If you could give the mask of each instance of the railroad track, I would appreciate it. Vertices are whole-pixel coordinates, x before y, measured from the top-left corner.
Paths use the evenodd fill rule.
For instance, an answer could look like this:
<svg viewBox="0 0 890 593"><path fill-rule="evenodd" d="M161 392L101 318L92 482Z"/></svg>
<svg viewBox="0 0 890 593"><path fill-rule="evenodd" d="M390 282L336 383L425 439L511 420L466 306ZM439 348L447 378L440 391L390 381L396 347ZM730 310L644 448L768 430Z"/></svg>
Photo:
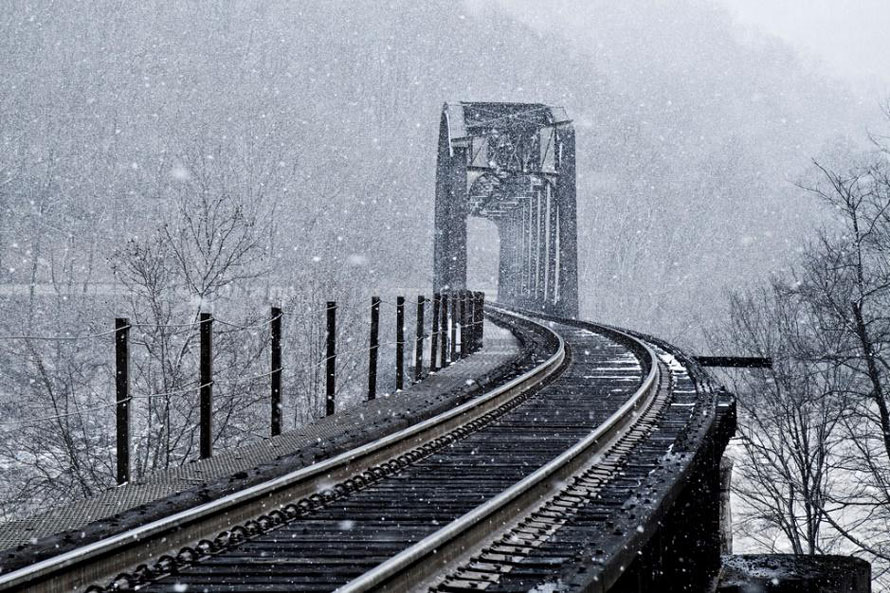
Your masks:
<svg viewBox="0 0 890 593"><path fill-rule="evenodd" d="M93 592L128 587L150 592L217 591L350 591L432 589L440 591L487 590L528 590L582 553L590 543L572 532L582 518L608 522L607 508L640 482L669 441L654 446L649 442L666 418L682 431L684 414L693 414L700 397L687 368L666 350L614 329L590 324L526 317L500 310L524 331L548 334L553 351L528 371L483 395L431 419L335 457L203 505L0 576L0 590L70 591L90 585ZM562 541L559 554L550 548ZM109 583L106 575L121 573Z"/></svg>

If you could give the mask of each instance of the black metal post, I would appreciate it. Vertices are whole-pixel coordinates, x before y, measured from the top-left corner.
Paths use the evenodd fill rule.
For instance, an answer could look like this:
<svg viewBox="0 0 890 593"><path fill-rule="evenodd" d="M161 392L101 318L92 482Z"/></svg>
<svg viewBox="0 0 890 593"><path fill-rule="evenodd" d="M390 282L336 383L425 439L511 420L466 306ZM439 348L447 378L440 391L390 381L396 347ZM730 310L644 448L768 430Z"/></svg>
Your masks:
<svg viewBox="0 0 890 593"><path fill-rule="evenodd" d="M201 312L200 317L200 428L199 434L200 452L200 459L210 458L212 454L212 417L213 383L212 328L213 319L212 314Z"/></svg>
<svg viewBox="0 0 890 593"><path fill-rule="evenodd" d="M432 318L431 341L430 370L431 373L437 371L437 359L438 351L439 329L440 303L441 298L439 293L434 293L433 298Z"/></svg>
<svg viewBox="0 0 890 593"><path fill-rule="evenodd" d="M447 293L441 293L441 305L442 309L441 313L442 317L441 322L440 333L441 359L440 368L445 368L447 365L448 343L448 308L449 298Z"/></svg>
<svg viewBox="0 0 890 593"><path fill-rule="evenodd" d="M404 304L405 300L403 296L398 296L396 303L396 390L402 390L404 385Z"/></svg>
<svg viewBox="0 0 890 593"><path fill-rule="evenodd" d="M455 351L455 355L454 359L458 360L462 358L462 340L464 331L462 315L463 293L462 289L455 292L454 301L454 324L456 328L456 337L454 345Z"/></svg>
<svg viewBox="0 0 890 593"><path fill-rule="evenodd" d="M326 386L326 416L334 415L335 409L335 381L336 359L336 302L328 301L326 306L327 328Z"/></svg>
<svg viewBox="0 0 890 593"><path fill-rule="evenodd" d="M370 335L369 358L368 391L368 400L372 400L376 398L377 369L378 361L379 339L379 325L380 297L372 296Z"/></svg>
<svg viewBox="0 0 890 593"><path fill-rule="evenodd" d="M470 293L471 310L470 315L470 322L472 327L471 336L471 352L474 353L479 350L478 336L479 326L479 315L480 311L479 296L480 293L475 291Z"/></svg>
<svg viewBox="0 0 890 593"><path fill-rule="evenodd" d="M451 308L450 309L451 325L450 330L450 363L456 362L457 357L457 336L458 314L458 307L459 293L453 293L450 299Z"/></svg>
<svg viewBox="0 0 890 593"><path fill-rule="evenodd" d="M477 293L473 291L467 291L467 312L468 334L468 354L472 354L476 352L476 315Z"/></svg>
<svg viewBox="0 0 890 593"><path fill-rule="evenodd" d="M271 428L270 432L273 437L281 434L282 406L282 389L281 385L282 369L281 346L282 324L282 310L277 307L271 307Z"/></svg>
<svg viewBox="0 0 890 593"><path fill-rule="evenodd" d="M117 483L122 484L130 481L130 417L129 344L129 332L130 326L128 318L117 318L115 322L116 394L116 438L117 450L116 454L117 470Z"/></svg>
<svg viewBox="0 0 890 593"><path fill-rule="evenodd" d="M416 333L414 380L416 382L422 380L423 370L423 353L424 331L424 310L425 300L424 296L420 295L417 298Z"/></svg>
<svg viewBox="0 0 890 593"><path fill-rule="evenodd" d="M467 296L467 313L468 335L468 349L470 354L475 353L476 335L476 326L475 322L476 318L477 301L476 298L477 292L473 291L468 291Z"/></svg>
<svg viewBox="0 0 890 593"><path fill-rule="evenodd" d="M477 291L469 291L468 294L467 316L468 330L468 345L469 353L471 354L476 352L476 332L477 326L476 322L477 300Z"/></svg>
<svg viewBox="0 0 890 593"><path fill-rule="evenodd" d="M484 335L485 319L484 315L485 307L485 293L481 291L478 294L478 318L477 343L479 351L484 348Z"/></svg>
<svg viewBox="0 0 890 593"><path fill-rule="evenodd" d="M459 320L460 318L460 358L465 358L469 353L468 343L469 333L469 329L467 321L467 304L469 292L463 289L460 293Z"/></svg>
<svg viewBox="0 0 890 593"><path fill-rule="evenodd" d="M470 350L472 354L478 351L477 337L478 325L477 321L478 319L478 311L479 307L478 300L478 292L474 291L469 293L470 310L469 315L469 322L471 326Z"/></svg>

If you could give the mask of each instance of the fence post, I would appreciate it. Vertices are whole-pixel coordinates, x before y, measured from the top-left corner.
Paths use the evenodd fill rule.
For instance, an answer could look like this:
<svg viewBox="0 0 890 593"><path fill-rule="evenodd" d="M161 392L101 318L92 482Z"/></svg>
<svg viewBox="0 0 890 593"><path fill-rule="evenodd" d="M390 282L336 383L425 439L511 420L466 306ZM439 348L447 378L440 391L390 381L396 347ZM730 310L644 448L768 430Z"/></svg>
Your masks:
<svg viewBox="0 0 890 593"><path fill-rule="evenodd" d="M402 390L404 385L404 304L405 300L403 296L398 296L396 302L396 390Z"/></svg>
<svg viewBox="0 0 890 593"><path fill-rule="evenodd" d="M213 382L212 328L213 318L212 314L201 312L200 317L200 427L199 433L200 451L200 459L210 458L212 454L212 416Z"/></svg>
<svg viewBox="0 0 890 593"><path fill-rule="evenodd" d="M377 369L378 360L379 338L379 323L380 297L372 296L370 334L369 363L368 386L368 400L372 400L376 398Z"/></svg>
<svg viewBox="0 0 890 593"><path fill-rule="evenodd" d="M479 297L480 292L471 292L472 311L471 315L472 333L472 352L474 353L481 350L479 339L479 325L481 313L481 306Z"/></svg>
<svg viewBox="0 0 890 593"><path fill-rule="evenodd" d="M470 325L474 328L470 333L470 352L475 353L479 351L479 293L475 291L470 293L470 301L471 305L470 310Z"/></svg>
<svg viewBox="0 0 890 593"><path fill-rule="evenodd" d="M479 350L482 350L483 346L485 346L485 293L479 290L479 329L476 335L476 342L479 346Z"/></svg>
<svg viewBox="0 0 890 593"><path fill-rule="evenodd" d="M473 306L472 309L472 322L473 328L472 337L473 353L478 352L482 348L479 340L480 330L481 306L479 295L480 296L481 292L473 292L471 294Z"/></svg>
<svg viewBox="0 0 890 593"><path fill-rule="evenodd" d="M450 333L450 364L455 362L457 357L457 337L458 315L458 307L459 293L453 293L450 299L451 310L450 311L451 322Z"/></svg>
<svg viewBox="0 0 890 593"><path fill-rule="evenodd" d="M469 336L467 318L467 308L469 291L463 289L460 293L460 305L459 309L460 329L460 358L465 358L469 355L468 340Z"/></svg>
<svg viewBox="0 0 890 593"><path fill-rule="evenodd" d="M115 322L116 394L116 437L117 451L116 455L117 483L122 484L130 481L130 390L129 369L130 365L129 346L129 332L130 326L128 318L117 318Z"/></svg>
<svg viewBox="0 0 890 593"><path fill-rule="evenodd" d="M281 377L282 373L281 345L282 313L281 308L271 307L271 428L270 432L273 437L281 434L282 404Z"/></svg>
<svg viewBox="0 0 890 593"><path fill-rule="evenodd" d="M478 328L476 336L477 344L479 350L483 349L484 343L484 333L485 319L484 315L485 293L481 290L478 294Z"/></svg>
<svg viewBox="0 0 890 593"><path fill-rule="evenodd" d="M476 331L477 327L476 322L476 307L477 301L476 296L476 292L472 291L468 291L467 296L467 322L469 327L468 336L468 354L472 354L476 352Z"/></svg>
<svg viewBox="0 0 890 593"><path fill-rule="evenodd" d="M439 337L440 296L440 293L434 293L433 296L432 319L431 340L430 371L431 373L437 370L438 341Z"/></svg>
<svg viewBox="0 0 890 593"><path fill-rule="evenodd" d="M425 297L420 294L417 298L416 332L415 355L415 360L414 381L417 382L422 379L423 371L423 353L424 331L424 313Z"/></svg>
<svg viewBox="0 0 890 593"><path fill-rule="evenodd" d="M332 301L328 301L326 305L327 331L326 384L326 416L334 415L335 410L335 382L336 360L336 302Z"/></svg>
<svg viewBox="0 0 890 593"><path fill-rule="evenodd" d="M448 314L449 298L447 293L442 293L441 298L442 317L440 331L441 361L440 368L444 369L447 365L448 335Z"/></svg>

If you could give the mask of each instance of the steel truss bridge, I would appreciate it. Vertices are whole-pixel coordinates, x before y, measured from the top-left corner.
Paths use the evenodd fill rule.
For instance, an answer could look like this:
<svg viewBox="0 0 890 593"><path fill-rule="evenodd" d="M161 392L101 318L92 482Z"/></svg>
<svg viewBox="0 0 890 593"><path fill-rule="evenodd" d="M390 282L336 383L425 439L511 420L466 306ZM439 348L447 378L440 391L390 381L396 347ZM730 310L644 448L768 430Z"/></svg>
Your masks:
<svg viewBox="0 0 890 593"><path fill-rule="evenodd" d="M466 288L467 264L467 218L473 216L492 220L497 227L500 243L500 256L498 294L501 303L571 318L578 315L578 297L575 144L574 130L563 109L538 104L490 103L458 103L444 105L441 118L438 147L435 212L434 285L436 290Z"/></svg>
<svg viewBox="0 0 890 593"><path fill-rule="evenodd" d="M277 436L257 454L256 466L215 480L198 480L178 493L66 532L39 538L4 554L0 591L103 591L133 589L152 592L219 591L711 591L720 565L720 458L736 423L732 397L713 388L707 374L694 359L659 339L578 319L574 131L562 110L538 104L458 103L443 108L439 138L436 196L435 290L444 292L466 289L466 217L479 216L495 221L500 237L499 305L486 306L486 347L437 373L434 380L333 416L297 437ZM496 345L491 324L504 334Z"/></svg>

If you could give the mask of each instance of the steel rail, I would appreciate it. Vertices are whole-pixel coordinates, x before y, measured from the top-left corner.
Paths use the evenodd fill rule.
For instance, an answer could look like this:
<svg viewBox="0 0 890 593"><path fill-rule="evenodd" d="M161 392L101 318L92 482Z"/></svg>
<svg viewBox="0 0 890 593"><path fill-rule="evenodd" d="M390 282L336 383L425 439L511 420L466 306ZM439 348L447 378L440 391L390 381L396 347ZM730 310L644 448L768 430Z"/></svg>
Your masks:
<svg viewBox="0 0 890 593"><path fill-rule="evenodd" d="M46 593L67 592L98 583L142 563L187 546L299 499L319 492L323 487L344 480L401 455L488 414L548 379L561 368L566 358L566 348L562 337L545 325L523 316L505 312L535 324L551 334L557 341L557 349L548 359L509 381L448 411L336 456L206 503L44 560L0 576L0 591L38 591Z"/></svg>
<svg viewBox="0 0 890 593"><path fill-rule="evenodd" d="M645 409L657 394L660 383L660 373L657 355L645 342L623 331L610 327L584 323L588 327L595 327L620 336L637 344L644 349L649 359L650 369L642 384L630 399L586 437L551 461L498 495L470 511L446 526L338 589L336 593L363 593L369 591L409 591L421 585L426 586L437 573L459 560L481 543L508 529L544 501L559 491L559 485L582 467L596 462L632 425L640 410ZM535 320L511 311L509 314L531 321Z"/></svg>

